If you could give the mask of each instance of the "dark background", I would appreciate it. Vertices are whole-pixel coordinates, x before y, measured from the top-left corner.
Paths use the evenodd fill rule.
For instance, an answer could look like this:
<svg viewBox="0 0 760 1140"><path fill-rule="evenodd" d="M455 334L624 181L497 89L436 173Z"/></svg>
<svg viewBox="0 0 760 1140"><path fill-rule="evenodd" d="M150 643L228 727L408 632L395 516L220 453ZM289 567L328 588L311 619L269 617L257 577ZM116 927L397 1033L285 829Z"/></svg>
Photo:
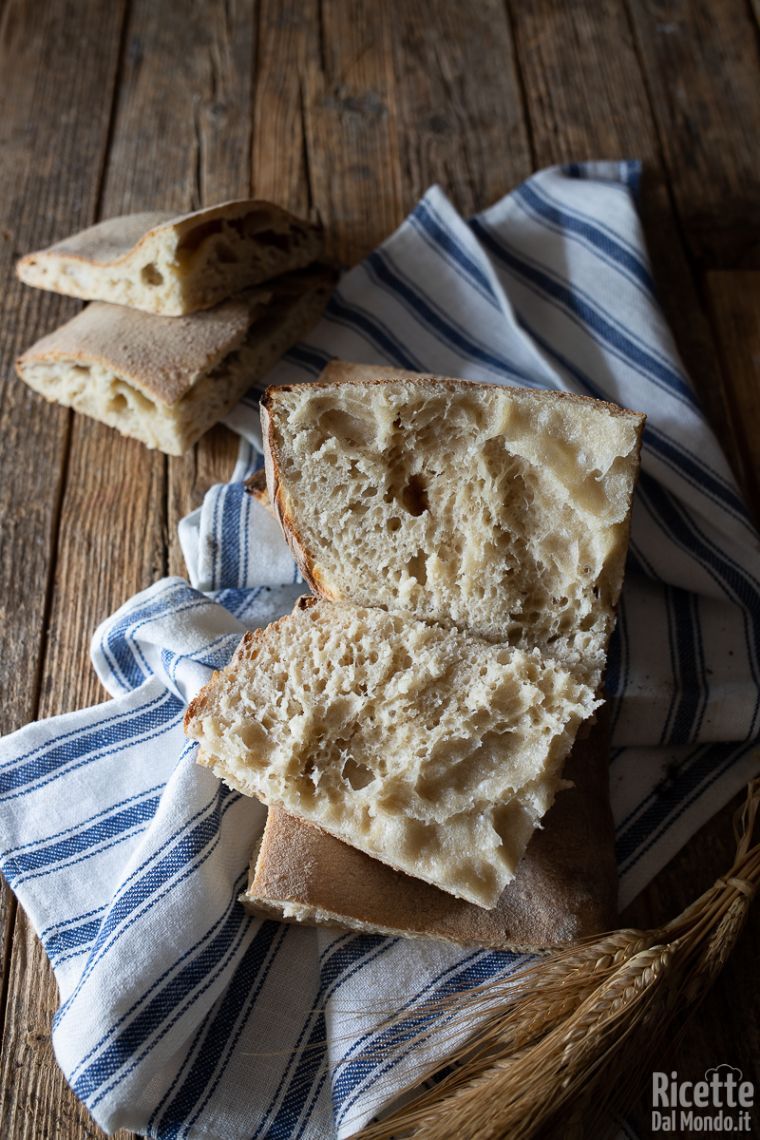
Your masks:
<svg viewBox="0 0 760 1140"><path fill-rule="evenodd" d="M431 182L439 181L465 213L486 206L538 167L567 160L640 157L645 163L642 207L661 296L684 359L741 484L756 507L760 482L760 400L757 393L760 350L760 117L757 16L760 0L475 0L246 0L0 0L0 513L4 529L0 561L0 658L5 676L0 731L104 698L89 666L88 643L96 624L133 593L166 573L183 573L175 526L212 483L228 479L237 444L219 427L183 459L168 459L95 423L45 403L11 377L16 353L76 311L76 302L21 287L11 275L14 258L108 216L152 207L182 210L251 192L324 221L332 254L352 263L390 232ZM3 887L0 908L3 963L0 1137L93 1137L100 1134L67 1088L53 1058L48 1036L57 998L52 973L24 915ZM657 1061L693 1081L717 1063L731 1063L758 1080L760 1065L760 907L674 1058ZM699 834L624 916L625 923L649 925L674 914L731 864L731 806Z"/></svg>

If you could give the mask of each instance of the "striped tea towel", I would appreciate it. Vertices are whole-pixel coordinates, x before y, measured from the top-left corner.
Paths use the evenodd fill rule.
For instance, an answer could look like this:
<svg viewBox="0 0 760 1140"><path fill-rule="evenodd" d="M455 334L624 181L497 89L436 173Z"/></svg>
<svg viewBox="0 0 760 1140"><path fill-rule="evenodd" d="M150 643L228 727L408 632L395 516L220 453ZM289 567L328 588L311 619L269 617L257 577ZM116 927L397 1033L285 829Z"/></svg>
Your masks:
<svg viewBox="0 0 760 1140"><path fill-rule="evenodd" d="M38 930L61 987L53 1038L58 1059L71 1085L104 1129L126 1127L158 1137L346 1137L390 1101L424 1056L444 1057L453 1031L418 1012L420 1003L515 969L517 956L371 935L344 934L250 919L236 902L265 813L261 805L226 789L194 760L180 728L185 705L214 670L227 662L242 632L289 610L303 588L276 527L243 492L242 477L260 463L256 393L249 394L227 421L244 438L233 482L213 489L180 529L191 581L164 579L130 601L96 631L93 663L112 701L28 727L3 740L0 750L0 866ZM400 229L341 282L318 328L273 370L272 383L310 380L332 356L505 384L556 388L603 397L649 414L627 580L607 679L615 716L611 773L623 905L632 898L686 840L758 770L752 747L758 735L760 624L758 542L723 456L700 411L656 301L635 206L636 164L608 163L545 170L469 223L461 219L437 187L429 191ZM388 1026L387 1013L403 1011L407 1022Z"/></svg>

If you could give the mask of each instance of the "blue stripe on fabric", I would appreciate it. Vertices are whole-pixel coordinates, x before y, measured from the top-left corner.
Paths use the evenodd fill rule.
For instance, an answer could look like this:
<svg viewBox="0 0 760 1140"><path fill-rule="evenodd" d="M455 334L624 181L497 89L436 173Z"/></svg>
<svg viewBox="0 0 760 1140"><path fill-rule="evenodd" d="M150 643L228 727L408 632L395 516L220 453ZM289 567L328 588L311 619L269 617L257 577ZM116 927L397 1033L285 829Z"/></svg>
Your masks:
<svg viewBox="0 0 760 1140"><path fill-rule="evenodd" d="M667 587L665 593L668 610L672 668L676 683L668 717L664 726L660 743L673 746L690 743L695 738L700 710L704 701L704 663L701 659L698 631L698 620L693 611L692 596L683 590Z"/></svg>
<svg viewBox="0 0 760 1140"><path fill-rule="evenodd" d="M0 765L0 769L20 765L45 751L62 743L87 732L88 728L79 724L77 727L56 736L54 740L47 739L33 748L9 759ZM133 716L136 711L134 707L101 718L97 721L99 729L107 725L113 726L120 725L124 720ZM142 710L152 707L165 699L166 693L162 692L149 703L141 706Z"/></svg>
<svg viewBox="0 0 760 1140"><path fill-rule="evenodd" d="M333 1085L333 1102L336 1122L339 1126L348 1112L362 1095L384 1075L399 1064L418 1044L420 1029L428 1026L432 1029L443 1014L428 1010L399 1024L365 1035L364 1039L373 1038L371 1049L365 1051L365 1057L355 1056ZM471 955L462 963L450 968L433 980L399 1012L413 1008L413 1004L435 987L433 998L444 998L471 987L491 980L500 973L513 972L526 958L498 950ZM382 1063L378 1058L378 1053L395 1046L406 1044L411 1038L412 1046ZM361 1038L349 1051L348 1055L364 1042ZM368 1086L364 1084L371 1074L372 1078Z"/></svg>
<svg viewBox="0 0 760 1140"><path fill-rule="evenodd" d="M440 340L474 362L480 363L502 378L506 376L524 383L526 377L507 360L479 343L452 319L451 314L445 314L418 286L413 287L387 253L376 251L369 255L363 265L374 282L397 299L414 316L417 321L428 329Z"/></svg>
<svg viewBox="0 0 760 1140"><path fill-rule="evenodd" d="M286 934L286 928L281 924L271 921L264 921L247 949L217 1007L204 1028L202 1043L184 1081L159 1117L153 1122L154 1134L162 1140L174 1140L189 1128L202 1110L216 1086L214 1074L234 1046L261 989L274 956ZM279 943L274 944L279 934Z"/></svg>
<svg viewBox="0 0 760 1140"><path fill-rule="evenodd" d="M570 235L583 240L583 244L609 265L617 269L638 288L642 288L650 300L655 296L654 283L648 268L639 256L633 254L619 241L594 223L573 212L569 207L553 202L543 189L539 189L535 182L526 182L514 192L514 197L530 209L543 222L547 222L564 236Z"/></svg>
<svg viewBox="0 0 760 1140"><path fill-rule="evenodd" d="M336 290L326 309L324 318L327 322L342 325L361 334L368 343L380 350L388 361L400 367L413 371L425 372L418 360L411 356L381 320L355 304L349 304Z"/></svg>
<svg viewBox="0 0 760 1140"><path fill-rule="evenodd" d="M631 367L637 373L673 395L691 410L699 410L699 405L695 395L679 373L651 350L640 345L605 312L587 300L578 286L572 287L551 275L545 267L530 263L492 235L479 219L472 219L471 225L478 238L501 263L552 299L581 330L599 343L604 343L610 353Z"/></svg>
<svg viewBox="0 0 760 1140"><path fill-rule="evenodd" d="M58 964L59 960L69 957L72 951L83 954L97 935L105 907L100 907L94 916L57 932L46 938L40 935L46 953L53 964Z"/></svg>
<svg viewBox="0 0 760 1140"><path fill-rule="evenodd" d="M300 366L313 375L319 375L334 357L330 354L307 345L300 343L291 347L284 355L284 359L292 362Z"/></svg>
<svg viewBox="0 0 760 1140"><path fill-rule="evenodd" d="M30 793L86 765L162 735L182 719L184 706L174 695L167 691L162 698L134 711L130 718L103 729L99 727L84 730L79 740L70 739L61 744L54 742L46 752L15 770L0 775L0 798L7 801Z"/></svg>
<svg viewBox="0 0 760 1140"><path fill-rule="evenodd" d="M90 974L101 959L128 930L163 898L202 866L217 847L221 837L221 821L229 808L241 799L240 795L220 785L214 797L196 812L131 874L112 901L86 965L74 991L55 1014L54 1024L58 1026L67 1014Z"/></svg>
<svg viewBox="0 0 760 1140"><path fill-rule="evenodd" d="M423 199L408 219L416 230L423 238L439 255L443 255L449 265L462 277L493 307L501 314L501 305L491 282L473 256L456 240L431 203Z"/></svg>
<svg viewBox="0 0 760 1140"><path fill-rule="evenodd" d="M176 978L178 972L195 955L203 954L211 941L216 941L221 952L206 978L211 985L239 944L236 926L230 935L228 927L231 918L236 918L243 932L250 922L237 905L239 892L245 884L247 873L243 872L234 885L226 907L220 915L191 946L167 966L145 991L141 993L128 1009L113 1023L78 1061L69 1077L76 1077L83 1068L107 1042L111 1041L128 1019L143 1007L168 979ZM187 991L180 994L180 998L186 996Z"/></svg>
<svg viewBox="0 0 760 1140"><path fill-rule="evenodd" d="M234 886L226 913L212 928L213 936L208 932L186 952L171 969L177 971L160 989L154 984L149 1000L141 999L139 1011L132 1016L134 1009L129 1011L131 1019L121 1018L123 1027L118 1034L112 1035L107 1047L77 1078L73 1089L93 1109L139 1065L190 1008L213 984L234 957L251 925L251 918L237 905L237 899L247 877L247 871ZM118 1073L117 1080L109 1080Z"/></svg>
<svg viewBox="0 0 760 1140"><path fill-rule="evenodd" d="M723 744L709 744L698 747L674 774L670 773L661 780L636 810L636 818L629 826L619 831L616 840L616 854L621 872L626 871L643 856L664 830L690 806L697 794L702 792L705 781L713 783L752 744L731 742Z"/></svg>
<svg viewBox="0 0 760 1140"><path fill-rule="evenodd" d="M639 241L631 241L620 228L614 228L599 217L587 213L576 204L570 205L561 195L565 187L555 185L553 180L540 176L527 180L533 188L539 186L541 196L549 203L560 208L570 216L595 227L602 236L606 236L638 260L643 271L652 278L646 250ZM634 195L628 195L636 223L639 223ZM656 283L653 283L653 292L656 292ZM616 184L615 189L625 189ZM550 184L555 188L554 192L549 188Z"/></svg>
<svg viewBox="0 0 760 1140"><path fill-rule="evenodd" d="M128 631L135 621L142 619L146 621L156 616L165 617L172 593L182 594L188 589L182 583L170 582L154 592L150 601L128 611L108 626L98 646L108 664L113 679L126 692L132 691L140 685L151 673L149 666L138 646L130 646Z"/></svg>
<svg viewBox="0 0 760 1140"><path fill-rule="evenodd" d="M49 862L36 869L31 869L26 872L7 876L14 889L19 885L40 877L56 873L98 856L117 845L135 837L145 831L157 808L160 799L158 795L151 800L115 815L108 825L100 825L93 833L76 842L76 849L54 860L52 853ZM66 847L73 848L75 844L71 841Z"/></svg>
<svg viewBox="0 0 760 1140"><path fill-rule="evenodd" d="M343 946L340 953L333 955L322 967L318 993L315 1000L316 1014L307 1019L296 1042L294 1053L299 1050L296 1069L286 1088L271 1124L265 1134L268 1140L289 1140L302 1114L307 1090L312 1088L324 1064L327 1033L324 1005L340 987L387 952L399 940L377 935L359 935ZM253 1136L259 1138L280 1096L287 1073L283 1077L266 1113ZM300 1047L311 1022L311 1028L305 1047ZM317 1049L321 1043L324 1049Z"/></svg>
<svg viewBox="0 0 760 1140"><path fill-rule="evenodd" d="M111 804L106 808L61 830L27 842L0 852L0 858L11 856L15 857L24 852L28 852L32 849L43 850L53 841L60 840L67 836L78 834L84 828L108 817L111 813L134 803L142 798L161 791L164 785L158 784L138 792L115 803Z"/></svg>

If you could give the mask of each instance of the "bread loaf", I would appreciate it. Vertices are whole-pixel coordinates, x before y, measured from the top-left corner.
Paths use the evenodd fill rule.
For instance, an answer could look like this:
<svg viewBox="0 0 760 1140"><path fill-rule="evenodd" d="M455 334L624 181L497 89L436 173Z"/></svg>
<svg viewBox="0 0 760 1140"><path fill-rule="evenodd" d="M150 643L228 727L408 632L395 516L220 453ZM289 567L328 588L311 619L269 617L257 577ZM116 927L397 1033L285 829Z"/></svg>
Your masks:
<svg viewBox="0 0 760 1140"><path fill-rule="evenodd" d="M315 268L286 275L261 288L249 290L215 308L183 317L155 316L122 306L95 302L64 325L36 343L15 364L20 378L47 399L73 408L168 454L181 455L271 369L275 362L320 317L334 280L331 273Z"/></svg>
<svg viewBox="0 0 760 1140"><path fill-rule="evenodd" d="M44 249L22 257L17 265L17 276L28 285L84 299L104 301L163 315L183 315L211 307L241 291L277 275L306 266L321 256L322 240L318 228L267 202L249 199L232 201L178 216L169 211L133 214L109 219Z"/></svg>
<svg viewBox="0 0 760 1140"><path fill-rule="evenodd" d="M305 579L325 598L413 613L420 618L469 630L485 638L550 654L593 686L599 685L623 577L631 508L644 416L600 402L562 393L507 388L334 362L317 383L268 389L262 404L267 477L271 499Z"/></svg>
<svg viewBox="0 0 760 1140"><path fill-rule="evenodd" d="M289 810L378 859L480 906L492 908L514 873L532 833L560 787L562 767L580 723L598 706L592 689L534 650L511 648L384 610L306 600L290 614L265 630L247 634L230 666L215 676L187 710L185 731L200 742L199 760L240 791Z"/></svg>

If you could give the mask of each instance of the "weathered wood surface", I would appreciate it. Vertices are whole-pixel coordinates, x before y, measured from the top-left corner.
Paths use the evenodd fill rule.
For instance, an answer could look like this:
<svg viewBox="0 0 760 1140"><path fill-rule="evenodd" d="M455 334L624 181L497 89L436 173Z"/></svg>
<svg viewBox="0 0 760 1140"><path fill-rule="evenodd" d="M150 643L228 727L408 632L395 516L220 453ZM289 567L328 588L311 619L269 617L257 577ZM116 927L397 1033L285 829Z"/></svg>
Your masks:
<svg viewBox="0 0 760 1140"><path fill-rule="evenodd" d="M750 6L738 0L611 0L462 3L436 0L427 5L319 0L122 1L118 3L8 0L0 8L0 183L2 292L0 418L2 433L0 588L4 619L0 632L5 697L0 725L7 732L31 719L103 698L87 662L88 641L98 620L162 573L183 573L175 526L212 483L229 478L236 446L229 432L216 428L184 459L166 459L38 399L9 377L16 352L77 309L75 303L20 287L10 275L15 256L106 215L155 206L184 208L253 191L326 223L331 254L351 264L394 228L428 185L437 180L464 212L484 206L539 166L569 159L636 156L644 159L643 212L661 294L681 351L741 481L756 503L759 486L757 377L760 352L758 251L757 45ZM28 923L5 889L0 899L5 1027L0 1073L0 1135L24 1140L102 1135L65 1085L49 1048L50 1021L57 1002L54 979ZM756 981L760 923L757 916L674 1061L686 1077L724 1060L751 1072L760 1070L760 1009ZM645 925L666 918L727 867L733 850L728 808L679 855L632 907L625 920Z"/></svg>

